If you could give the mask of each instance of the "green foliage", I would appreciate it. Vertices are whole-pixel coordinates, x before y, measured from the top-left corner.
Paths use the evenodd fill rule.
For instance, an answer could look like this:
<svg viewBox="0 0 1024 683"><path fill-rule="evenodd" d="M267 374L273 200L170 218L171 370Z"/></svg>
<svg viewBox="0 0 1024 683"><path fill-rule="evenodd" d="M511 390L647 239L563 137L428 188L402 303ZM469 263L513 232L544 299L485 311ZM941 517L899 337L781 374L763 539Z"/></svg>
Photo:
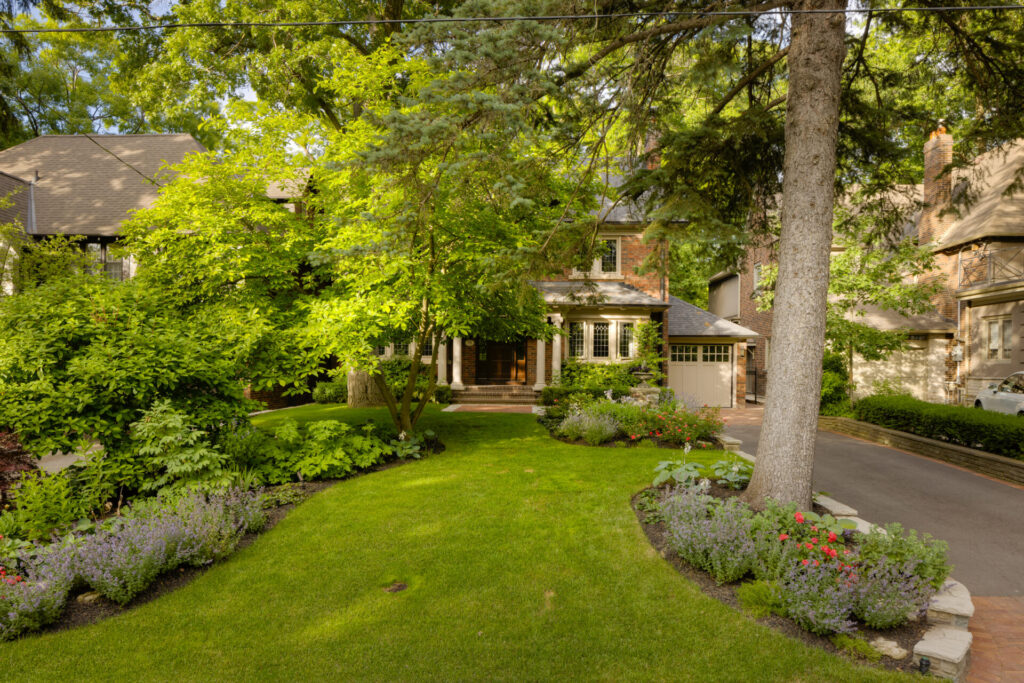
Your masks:
<svg viewBox="0 0 1024 683"><path fill-rule="evenodd" d="M852 386L849 380L849 373L842 355L835 353L826 353L823 358L823 370L819 412L824 415L840 415L847 414L850 410L850 401L849 396Z"/></svg>
<svg viewBox="0 0 1024 683"><path fill-rule="evenodd" d="M640 382L631 371L637 366L637 362L619 363L586 363L570 357L564 363L558 385L551 387L553 389L560 388L575 392L582 391L598 396L604 395L608 390L612 390L612 398L628 395L631 387L635 386Z"/></svg>
<svg viewBox="0 0 1024 683"><path fill-rule="evenodd" d="M347 400L347 377L343 373L329 380L321 381L317 383L312 392L312 397L315 402L320 403L345 403Z"/></svg>
<svg viewBox="0 0 1024 683"><path fill-rule="evenodd" d="M882 657L881 653L876 650L865 640L861 637L844 634L834 634L829 637L830 642L838 649L849 654L865 659L871 662L879 662Z"/></svg>
<svg viewBox="0 0 1024 683"><path fill-rule="evenodd" d="M656 487L666 483L673 483L685 486L692 486L701 475L701 468L697 463L678 460L659 462L654 469L655 475L651 485Z"/></svg>
<svg viewBox="0 0 1024 683"><path fill-rule="evenodd" d="M26 449L40 456L57 450L71 452L97 441L112 455L130 448L129 426L157 401L166 398L192 418L200 428L210 430L251 410L252 404L243 398L241 379L249 346L258 342L260 331L230 310L201 308L186 314L176 312L158 292L134 282L116 283L103 276L73 275L48 281L12 297L0 297L0 396L0 422L17 432Z"/></svg>
<svg viewBox="0 0 1024 683"><path fill-rule="evenodd" d="M554 406L571 402L575 396L584 395L594 399L598 399L604 396L604 389L597 388L589 389L581 389L574 386L560 385L546 385L541 391L540 401L543 406Z"/></svg>
<svg viewBox="0 0 1024 683"><path fill-rule="evenodd" d="M142 492L153 492L169 489L193 489L207 491L223 489L232 483L233 476L228 468L228 456L211 445L207 433L191 424L190 416L174 408L169 400L160 400L143 414L140 420L131 425L131 433L135 448L136 456L144 461L145 473L137 485Z"/></svg>
<svg viewBox="0 0 1024 683"><path fill-rule="evenodd" d="M711 465L711 471L716 480L716 484L735 490L743 490L749 482L753 469L753 465L745 460L736 457L731 460L720 460Z"/></svg>
<svg viewBox="0 0 1024 683"><path fill-rule="evenodd" d="M874 527L869 534L862 539L859 550L861 561L866 564L877 564L883 557L898 566L908 563L916 563L914 574L937 590L942 586L952 569L947 559L948 544L925 534L919 537L915 530L904 531L903 526L895 522L885 526L883 531Z"/></svg>
<svg viewBox="0 0 1024 683"><path fill-rule="evenodd" d="M870 394L876 396L911 396L909 389L898 379L879 379L873 381L871 385Z"/></svg>
<svg viewBox="0 0 1024 683"><path fill-rule="evenodd" d="M748 581L739 585L736 590L736 595L742 608L754 618L762 618L772 615L785 616L785 611L780 597L778 585L774 582L764 581Z"/></svg>
<svg viewBox="0 0 1024 683"><path fill-rule="evenodd" d="M85 502L76 496L66 473L47 474L39 472L24 473L14 489L12 498L15 507L13 511L3 513L2 517L7 518L8 535L33 541L48 539L54 529L71 524L88 515L91 511Z"/></svg>
<svg viewBox="0 0 1024 683"><path fill-rule="evenodd" d="M638 351L636 364L654 376L648 381L653 387L666 377L661 368L664 361L665 347L661 324L654 321L645 321L636 326L636 342Z"/></svg>
<svg viewBox="0 0 1024 683"><path fill-rule="evenodd" d="M868 396L854 403L854 412L857 419L893 429L1005 456L1024 460L1024 420L1016 416L958 406L928 403L906 396Z"/></svg>

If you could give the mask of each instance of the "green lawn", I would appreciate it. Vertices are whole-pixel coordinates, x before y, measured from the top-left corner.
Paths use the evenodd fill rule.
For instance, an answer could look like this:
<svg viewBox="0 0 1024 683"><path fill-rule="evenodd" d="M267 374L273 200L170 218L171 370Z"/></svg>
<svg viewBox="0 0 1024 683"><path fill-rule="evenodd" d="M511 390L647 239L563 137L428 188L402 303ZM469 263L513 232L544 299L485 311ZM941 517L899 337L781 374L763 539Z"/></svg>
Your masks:
<svg viewBox="0 0 1024 683"><path fill-rule="evenodd" d="M777 634L704 595L651 549L629 506L630 496L649 482L653 466L667 454L663 450L572 447L550 439L531 416L432 412L423 419L449 446L443 454L341 483L307 500L269 533L184 588L121 616L86 628L0 644L1 680L493 680L554 679L760 681L885 681L891 675L859 666ZM317 406L258 416L264 426L286 414L298 419L385 419L381 412ZM398 580L410 589L392 594L382 589Z"/></svg>

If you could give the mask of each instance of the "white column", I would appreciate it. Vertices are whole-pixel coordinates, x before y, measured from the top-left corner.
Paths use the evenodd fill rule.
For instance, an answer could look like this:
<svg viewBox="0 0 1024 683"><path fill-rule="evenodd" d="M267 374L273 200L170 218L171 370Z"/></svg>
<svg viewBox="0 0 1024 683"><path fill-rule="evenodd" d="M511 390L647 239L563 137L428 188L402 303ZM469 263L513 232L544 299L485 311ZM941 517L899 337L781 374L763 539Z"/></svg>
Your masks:
<svg viewBox="0 0 1024 683"><path fill-rule="evenodd" d="M536 362L536 382L534 386L534 390L539 391L545 387L545 378L546 374L545 361L545 343L542 338L535 341L537 345Z"/></svg>
<svg viewBox="0 0 1024 683"><path fill-rule="evenodd" d="M552 377L554 383L560 378L562 358L562 336L561 332L563 323L562 315L556 314L551 316L552 323L559 329L553 337L552 348Z"/></svg>
<svg viewBox="0 0 1024 683"><path fill-rule="evenodd" d="M618 322L613 320L609 322L609 359L613 361L619 361L618 338Z"/></svg>
<svg viewBox="0 0 1024 683"><path fill-rule="evenodd" d="M437 385L448 385L447 372L447 343L440 343L438 350L438 366L437 370L438 376Z"/></svg>
<svg viewBox="0 0 1024 683"><path fill-rule="evenodd" d="M461 390L465 388L462 382L462 337L455 337L453 345L453 380L451 386L452 390Z"/></svg>

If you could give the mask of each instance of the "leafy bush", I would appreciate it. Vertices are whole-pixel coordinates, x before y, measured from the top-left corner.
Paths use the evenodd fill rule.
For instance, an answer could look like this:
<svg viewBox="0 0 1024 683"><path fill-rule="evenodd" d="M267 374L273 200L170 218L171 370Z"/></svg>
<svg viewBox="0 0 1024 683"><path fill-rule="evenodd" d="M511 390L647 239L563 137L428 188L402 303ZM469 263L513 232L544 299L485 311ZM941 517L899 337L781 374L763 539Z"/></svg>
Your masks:
<svg viewBox="0 0 1024 683"><path fill-rule="evenodd" d="M605 390L595 388L593 389L585 389L567 385L561 384L545 386L541 391L540 401L543 406L553 406L560 403L564 403L574 395L580 394L584 394L594 399L605 398Z"/></svg>
<svg viewBox="0 0 1024 683"><path fill-rule="evenodd" d="M914 574L936 590L941 587L951 571L947 558L948 544L925 533L920 538L915 530L904 531L902 525L894 523L884 526L884 533L878 528L874 528L863 538L858 549L862 563L871 566L879 566L885 562L894 563L902 568L911 567Z"/></svg>
<svg viewBox="0 0 1024 683"><path fill-rule="evenodd" d="M631 387L636 386L640 382L631 371L637 366L636 362L622 363L586 363L570 357L563 365L560 381L560 386L570 388L577 391L595 392L599 395L604 395L609 389L613 392L611 397L616 398L629 394Z"/></svg>
<svg viewBox="0 0 1024 683"><path fill-rule="evenodd" d="M451 387L448 385L440 385L435 387L434 397L434 401L439 404L451 404L453 397L453 393Z"/></svg>
<svg viewBox="0 0 1024 683"><path fill-rule="evenodd" d="M314 402L323 404L332 403L347 403L347 376L344 374L340 374L330 380L317 382L312 392L312 397Z"/></svg>
<svg viewBox="0 0 1024 683"><path fill-rule="evenodd" d="M587 443L595 446L610 441L622 432L615 418L605 414L596 414L588 412L581 412L570 415L563 421L558 429L559 434L573 441L582 439Z"/></svg>
<svg viewBox="0 0 1024 683"><path fill-rule="evenodd" d="M870 396L857 401L854 406L854 412L857 419L889 428L1005 456L1024 460L1024 418L966 407L928 403L906 396Z"/></svg>
<svg viewBox="0 0 1024 683"><path fill-rule="evenodd" d="M8 523L16 530L10 535L29 540L42 540L48 538L54 529L74 522L88 515L90 511L74 493L67 473L46 474L41 472L29 472L23 474L13 491L14 510L3 515L12 521Z"/></svg>
<svg viewBox="0 0 1024 683"><path fill-rule="evenodd" d="M735 581L749 573L755 560L755 547L751 539L751 522L754 514L740 500L732 499L724 503L716 504L714 499L683 487L672 494L662 507L672 548L684 559L699 568L706 570L719 583Z"/></svg>
<svg viewBox="0 0 1024 683"><path fill-rule="evenodd" d="M154 492L169 488L215 490L224 488L232 482L227 456L212 446L207 438L208 433L193 426L188 415L172 406L170 400L160 400L144 413L141 419L131 425L133 441L137 444L136 453L145 461L146 471L138 484L142 491Z"/></svg>
<svg viewBox="0 0 1024 683"><path fill-rule="evenodd" d="M852 632L854 625L849 617L853 607L855 584L838 561L823 561L806 559L790 566L784 573L780 582L780 598L787 615L805 630L822 635Z"/></svg>
<svg viewBox="0 0 1024 683"><path fill-rule="evenodd" d="M850 395L851 385L847 367L842 355L834 353L826 353L823 358L823 370L819 411L822 415L847 415L850 410Z"/></svg>
<svg viewBox="0 0 1024 683"><path fill-rule="evenodd" d="M774 614L784 616L785 612L777 584L768 581L758 580L744 583L737 587L737 598L744 610L756 618L763 618Z"/></svg>
<svg viewBox="0 0 1024 683"><path fill-rule="evenodd" d="M880 629L895 627L905 622L910 614L923 612L936 589L916 573L917 559L904 562L895 561L883 556L877 563L863 572L855 593L854 614L870 627Z"/></svg>

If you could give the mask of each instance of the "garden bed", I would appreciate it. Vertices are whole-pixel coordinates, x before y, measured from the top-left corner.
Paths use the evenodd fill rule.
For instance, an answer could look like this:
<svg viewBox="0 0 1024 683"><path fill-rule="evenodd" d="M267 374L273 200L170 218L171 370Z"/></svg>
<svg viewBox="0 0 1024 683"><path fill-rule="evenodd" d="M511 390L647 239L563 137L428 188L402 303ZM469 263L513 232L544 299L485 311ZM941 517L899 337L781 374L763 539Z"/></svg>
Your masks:
<svg viewBox="0 0 1024 683"><path fill-rule="evenodd" d="M922 613L897 626L883 629L872 628L858 621L855 631L847 635L821 635L808 631L789 616L775 612L758 615L752 614L745 609L740 594L741 586L749 586L747 575L735 581L718 582L709 573L687 561L673 547L672 534L669 524L656 501L665 501L666 489L659 487L650 487L636 494L631 501L634 512L649 541L659 554L682 574L695 583L709 596L745 613L758 622L799 640L832 653L840 653L860 661L870 662L888 669L910 672L917 670L912 655L915 646L930 627ZM707 482L706 494L720 502L741 495L743 491ZM868 644L878 638L890 641L906 655L896 660L890 656L883 656ZM839 535L839 543L864 537L857 532L845 531ZM827 511L816 503L813 512L824 519ZM868 569L859 567L854 571L867 573ZM857 546L851 545L855 555Z"/></svg>

